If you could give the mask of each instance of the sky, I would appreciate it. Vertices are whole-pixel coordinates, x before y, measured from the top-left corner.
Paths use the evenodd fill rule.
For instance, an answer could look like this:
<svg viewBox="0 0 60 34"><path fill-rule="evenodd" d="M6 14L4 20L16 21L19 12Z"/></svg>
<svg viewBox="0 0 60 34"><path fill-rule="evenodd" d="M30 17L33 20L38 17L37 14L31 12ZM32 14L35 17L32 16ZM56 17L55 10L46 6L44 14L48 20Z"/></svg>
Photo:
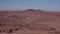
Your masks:
<svg viewBox="0 0 60 34"><path fill-rule="evenodd" d="M60 0L0 0L0 10L19 10L32 9L38 9L42 10L55 11L60 11Z"/></svg>

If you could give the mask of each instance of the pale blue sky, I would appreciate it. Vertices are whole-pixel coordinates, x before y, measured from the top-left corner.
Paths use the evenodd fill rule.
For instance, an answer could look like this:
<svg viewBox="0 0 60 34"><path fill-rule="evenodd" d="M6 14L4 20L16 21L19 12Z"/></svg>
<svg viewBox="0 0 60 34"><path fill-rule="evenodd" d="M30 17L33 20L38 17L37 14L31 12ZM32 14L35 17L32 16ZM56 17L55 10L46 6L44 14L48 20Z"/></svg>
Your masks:
<svg viewBox="0 0 60 34"><path fill-rule="evenodd" d="M0 0L0 10L15 10L28 9L39 9L52 11L60 11L60 0Z"/></svg>

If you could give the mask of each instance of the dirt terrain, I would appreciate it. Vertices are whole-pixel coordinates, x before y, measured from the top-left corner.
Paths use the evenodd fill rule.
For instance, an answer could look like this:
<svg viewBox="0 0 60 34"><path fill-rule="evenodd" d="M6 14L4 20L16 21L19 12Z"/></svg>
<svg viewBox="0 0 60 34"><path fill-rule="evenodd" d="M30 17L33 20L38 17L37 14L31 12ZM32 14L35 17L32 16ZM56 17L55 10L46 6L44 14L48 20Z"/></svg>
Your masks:
<svg viewBox="0 0 60 34"><path fill-rule="evenodd" d="M47 11L37 10L27 9L29 10L17 11L18 10L14 11L0 11L0 34L60 34L60 12L51 12Z"/></svg>

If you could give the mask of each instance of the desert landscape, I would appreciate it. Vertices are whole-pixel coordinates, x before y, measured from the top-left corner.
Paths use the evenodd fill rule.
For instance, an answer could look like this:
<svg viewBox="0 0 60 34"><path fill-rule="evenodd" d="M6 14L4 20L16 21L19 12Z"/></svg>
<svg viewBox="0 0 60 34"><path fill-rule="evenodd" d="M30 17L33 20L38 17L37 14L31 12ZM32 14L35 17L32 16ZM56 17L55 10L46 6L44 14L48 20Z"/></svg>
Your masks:
<svg viewBox="0 0 60 34"><path fill-rule="evenodd" d="M7 11L0 11L0 34L60 34L60 12L52 12L40 10L28 9L26 10L21 11L19 10L11 11L5 10Z"/></svg>

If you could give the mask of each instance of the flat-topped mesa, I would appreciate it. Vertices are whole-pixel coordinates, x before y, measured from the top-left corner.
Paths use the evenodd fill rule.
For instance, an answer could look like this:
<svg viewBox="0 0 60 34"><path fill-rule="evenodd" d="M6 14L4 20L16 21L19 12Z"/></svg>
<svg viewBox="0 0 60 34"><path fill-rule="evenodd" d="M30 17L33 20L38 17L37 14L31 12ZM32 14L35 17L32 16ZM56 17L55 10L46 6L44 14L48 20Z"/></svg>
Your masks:
<svg viewBox="0 0 60 34"><path fill-rule="evenodd" d="M23 11L27 11L38 12L42 12L42 10L38 10L32 9L27 9Z"/></svg>
<svg viewBox="0 0 60 34"><path fill-rule="evenodd" d="M28 9L25 11L36 11L33 9Z"/></svg>

